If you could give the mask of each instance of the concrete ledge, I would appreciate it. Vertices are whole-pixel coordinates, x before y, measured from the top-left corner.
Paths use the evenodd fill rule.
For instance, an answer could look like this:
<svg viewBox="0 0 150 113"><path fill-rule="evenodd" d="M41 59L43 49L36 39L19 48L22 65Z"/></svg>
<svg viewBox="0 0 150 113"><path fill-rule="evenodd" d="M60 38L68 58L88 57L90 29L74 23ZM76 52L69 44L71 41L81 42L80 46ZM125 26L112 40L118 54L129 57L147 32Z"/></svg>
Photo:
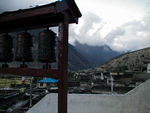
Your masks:
<svg viewBox="0 0 150 113"><path fill-rule="evenodd" d="M68 113L150 113L150 80L148 80L136 88L129 92L124 95L111 95L93 94L69 94L68 97ZM43 99L30 109L27 113L57 113L57 94L47 94Z"/></svg>

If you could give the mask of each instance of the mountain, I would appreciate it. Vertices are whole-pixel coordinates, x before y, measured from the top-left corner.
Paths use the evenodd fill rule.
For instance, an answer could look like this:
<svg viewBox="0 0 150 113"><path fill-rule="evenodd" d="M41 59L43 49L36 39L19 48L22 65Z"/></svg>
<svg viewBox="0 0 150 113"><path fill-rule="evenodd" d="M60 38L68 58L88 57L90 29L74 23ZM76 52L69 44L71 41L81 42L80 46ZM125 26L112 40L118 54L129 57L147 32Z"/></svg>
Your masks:
<svg viewBox="0 0 150 113"><path fill-rule="evenodd" d="M82 44L76 41L75 45L74 46L77 51L83 56L91 63L96 66L101 64L121 54L121 53L114 51L108 46L107 45L101 46L91 46L86 44Z"/></svg>
<svg viewBox="0 0 150 113"><path fill-rule="evenodd" d="M124 54L114 58L111 60L102 65L101 65L95 69L100 70L105 70L110 72L111 71L119 72L122 71L120 72L126 71L130 71L145 72L147 71L147 64L150 63L150 47L148 48L146 48L131 52Z"/></svg>
<svg viewBox="0 0 150 113"><path fill-rule="evenodd" d="M85 69L93 67L92 63L91 63L82 55L74 48L75 47L70 44L69 45L68 50L68 66L70 70L78 70Z"/></svg>

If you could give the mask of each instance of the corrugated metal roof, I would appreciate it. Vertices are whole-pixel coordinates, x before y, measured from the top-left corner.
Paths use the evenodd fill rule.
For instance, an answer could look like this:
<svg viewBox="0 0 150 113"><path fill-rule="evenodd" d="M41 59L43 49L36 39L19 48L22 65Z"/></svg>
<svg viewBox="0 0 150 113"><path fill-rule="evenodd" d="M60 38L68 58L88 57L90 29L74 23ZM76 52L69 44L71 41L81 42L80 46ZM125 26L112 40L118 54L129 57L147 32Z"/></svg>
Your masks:
<svg viewBox="0 0 150 113"><path fill-rule="evenodd" d="M64 1L62 0L1 0L0 3L0 13L11 11L15 11L21 9L26 9L34 7L41 6L43 5L52 3L58 1Z"/></svg>
<svg viewBox="0 0 150 113"><path fill-rule="evenodd" d="M37 81L40 83L57 83L58 81L58 80L51 78L45 78L42 80Z"/></svg>

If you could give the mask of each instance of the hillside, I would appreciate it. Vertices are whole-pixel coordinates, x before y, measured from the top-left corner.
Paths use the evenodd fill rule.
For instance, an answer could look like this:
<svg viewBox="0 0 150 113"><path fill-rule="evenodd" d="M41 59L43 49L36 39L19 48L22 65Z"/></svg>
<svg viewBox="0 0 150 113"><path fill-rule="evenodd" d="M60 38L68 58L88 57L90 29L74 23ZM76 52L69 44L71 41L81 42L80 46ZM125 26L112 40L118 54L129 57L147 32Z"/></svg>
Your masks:
<svg viewBox="0 0 150 113"><path fill-rule="evenodd" d="M125 93L136 87L140 84L146 80L150 79L150 74L148 73L147 72L147 64L150 63L150 48L147 48L143 49L135 51L121 55L112 59L101 65L96 67L97 68L92 68L75 72L74 74L68 77L72 78L69 80L80 81L81 86L83 81L84 87L86 82L87 86L90 86L91 89L90 89L92 93L99 93L108 92L112 91L112 81L113 83L113 91L116 93Z"/></svg>
<svg viewBox="0 0 150 113"><path fill-rule="evenodd" d="M140 72L146 71L147 65L149 62L150 64L150 48L146 48L139 50L124 54L114 58L111 60L102 65L101 65L95 69L99 70L105 70L110 72L111 71L142 71Z"/></svg>

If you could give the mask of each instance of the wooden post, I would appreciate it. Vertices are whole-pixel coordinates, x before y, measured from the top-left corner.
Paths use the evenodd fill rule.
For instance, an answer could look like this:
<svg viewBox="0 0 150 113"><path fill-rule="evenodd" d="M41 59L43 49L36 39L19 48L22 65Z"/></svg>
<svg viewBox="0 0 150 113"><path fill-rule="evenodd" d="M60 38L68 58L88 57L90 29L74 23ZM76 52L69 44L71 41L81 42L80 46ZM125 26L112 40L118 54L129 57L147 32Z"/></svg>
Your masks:
<svg viewBox="0 0 150 113"><path fill-rule="evenodd" d="M67 113L67 86L68 88L67 84L67 80L68 64L68 26L69 28L68 22L68 18L67 14L64 14L64 20L63 22L59 24L59 31L58 46L59 50L58 55L58 64L59 76L58 91L58 113Z"/></svg>

